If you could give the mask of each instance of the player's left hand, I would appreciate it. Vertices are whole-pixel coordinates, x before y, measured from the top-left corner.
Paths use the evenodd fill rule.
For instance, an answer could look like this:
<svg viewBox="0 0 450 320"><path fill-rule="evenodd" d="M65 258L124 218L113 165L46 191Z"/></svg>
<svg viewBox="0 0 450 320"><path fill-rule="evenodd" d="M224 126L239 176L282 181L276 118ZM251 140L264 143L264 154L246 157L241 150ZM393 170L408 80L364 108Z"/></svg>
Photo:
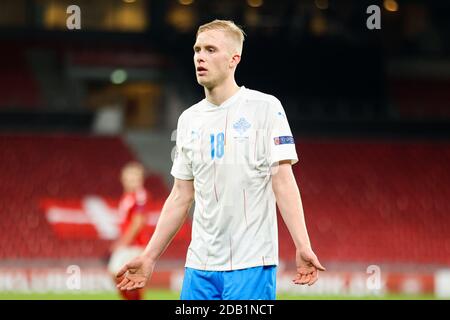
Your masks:
<svg viewBox="0 0 450 320"><path fill-rule="evenodd" d="M150 279L154 269L156 263L152 260L147 258L143 255L140 255L129 262L120 269L116 276L120 283L116 286L121 290L132 290L144 288L147 283Z"/></svg>
<svg viewBox="0 0 450 320"><path fill-rule="evenodd" d="M310 247L302 250L296 249L296 261L297 273L295 279L292 280L296 284L304 285L307 284L310 286L314 284L318 279L318 271L324 271L326 270L320 263L317 257Z"/></svg>

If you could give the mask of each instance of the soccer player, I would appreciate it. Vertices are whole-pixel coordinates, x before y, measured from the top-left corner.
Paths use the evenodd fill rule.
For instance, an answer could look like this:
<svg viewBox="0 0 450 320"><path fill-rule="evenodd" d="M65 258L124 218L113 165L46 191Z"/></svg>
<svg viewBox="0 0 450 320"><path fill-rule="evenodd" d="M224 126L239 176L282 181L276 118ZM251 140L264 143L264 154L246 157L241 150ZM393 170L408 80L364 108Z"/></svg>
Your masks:
<svg viewBox="0 0 450 320"><path fill-rule="evenodd" d="M122 168L121 175L121 181L124 191L119 203L119 219L121 220L120 231L120 236L111 246L110 251L112 252L108 267L109 272L114 276L114 280L117 281L116 274L126 262L140 255L143 251L148 241L149 235L147 235L144 229L147 218L145 207L148 200L148 192L144 189L145 170L142 164L133 161L128 163ZM143 291L144 290L125 291L119 290L122 297L127 300L141 300Z"/></svg>
<svg viewBox="0 0 450 320"><path fill-rule="evenodd" d="M155 231L144 252L121 268L118 275L124 279L117 286L122 290L131 290L143 287L150 278L157 261L186 218L191 205L195 198L191 243L187 253L181 299L192 300L221 299L276 299L276 270L278 263L278 246L276 202L295 244L297 273L293 283L313 285L317 280L319 270L325 270L312 250L305 222L300 194L290 165L298 161L293 137L283 108L279 100L273 96L237 85L234 76L236 68L241 59L244 37L243 31L231 21L216 20L199 27L194 46L194 60L197 82L204 87L205 98L182 113L178 120L176 154L171 172L175 179L172 191L165 203Z"/></svg>

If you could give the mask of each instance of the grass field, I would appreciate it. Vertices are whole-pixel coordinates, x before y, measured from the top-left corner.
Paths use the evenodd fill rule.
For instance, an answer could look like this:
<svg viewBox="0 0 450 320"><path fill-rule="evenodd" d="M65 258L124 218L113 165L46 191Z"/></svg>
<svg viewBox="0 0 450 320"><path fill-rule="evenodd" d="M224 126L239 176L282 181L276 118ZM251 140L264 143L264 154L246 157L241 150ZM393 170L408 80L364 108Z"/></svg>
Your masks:
<svg viewBox="0 0 450 320"><path fill-rule="evenodd" d="M10 293L0 292L0 300L119 300L120 298L118 294L109 292L101 293L65 293L61 294L55 293L33 293L29 294L23 293ZM277 300L426 300L435 299L434 295L389 295L378 297L380 296L336 296L330 295L308 296L298 296L283 294L277 295ZM145 296L146 300L179 300L179 293L167 290L148 290Z"/></svg>

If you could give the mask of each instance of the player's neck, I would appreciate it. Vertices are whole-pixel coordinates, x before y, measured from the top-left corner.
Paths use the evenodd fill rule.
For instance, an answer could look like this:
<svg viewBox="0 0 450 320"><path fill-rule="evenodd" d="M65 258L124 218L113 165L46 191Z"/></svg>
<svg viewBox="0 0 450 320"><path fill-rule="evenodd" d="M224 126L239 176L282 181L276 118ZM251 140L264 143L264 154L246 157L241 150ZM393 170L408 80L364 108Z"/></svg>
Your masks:
<svg viewBox="0 0 450 320"><path fill-rule="evenodd" d="M205 96L207 101L217 106L219 106L239 91L240 88L236 83L234 79L232 81L228 82L226 82L220 85L213 88L206 88L205 86Z"/></svg>

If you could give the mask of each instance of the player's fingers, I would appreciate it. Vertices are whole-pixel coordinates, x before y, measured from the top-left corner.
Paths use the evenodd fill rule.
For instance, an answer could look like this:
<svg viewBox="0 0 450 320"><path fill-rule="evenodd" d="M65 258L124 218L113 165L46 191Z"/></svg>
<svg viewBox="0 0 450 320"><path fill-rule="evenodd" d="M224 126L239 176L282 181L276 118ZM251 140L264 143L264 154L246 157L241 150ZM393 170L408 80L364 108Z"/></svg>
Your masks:
<svg viewBox="0 0 450 320"><path fill-rule="evenodd" d="M128 269L128 264L125 265L117 272L116 277L119 278L125 274Z"/></svg>
<svg viewBox="0 0 450 320"><path fill-rule="evenodd" d="M318 273L319 273L316 268L312 273L311 271L311 278L310 282L312 281L318 277Z"/></svg>
<svg viewBox="0 0 450 320"><path fill-rule="evenodd" d="M122 290L131 290L133 287L135 283L134 281L129 281L126 285L122 287Z"/></svg>
<svg viewBox="0 0 450 320"><path fill-rule="evenodd" d="M305 284L308 282L306 277L315 269L313 268L299 268L296 275L295 279L292 281L297 284Z"/></svg>
<svg viewBox="0 0 450 320"><path fill-rule="evenodd" d="M293 280L291 281L295 282L299 282L302 276L302 274L301 273L297 273Z"/></svg>
<svg viewBox="0 0 450 320"><path fill-rule="evenodd" d="M300 277L306 274L307 272L303 269L305 268L300 268L302 269L298 269L297 272L297 276Z"/></svg>
<svg viewBox="0 0 450 320"><path fill-rule="evenodd" d="M314 269L307 267L302 267L297 269L297 274L301 276L304 275L306 275L312 271Z"/></svg>
<svg viewBox="0 0 450 320"><path fill-rule="evenodd" d="M122 289L130 280L126 277L117 285L117 288Z"/></svg>
<svg viewBox="0 0 450 320"><path fill-rule="evenodd" d="M309 275L305 275L304 277L303 275L299 282L301 285L305 285L306 284L310 281L310 277Z"/></svg>
<svg viewBox="0 0 450 320"><path fill-rule="evenodd" d="M145 285L145 281L141 281L137 283L137 287L139 288L143 288Z"/></svg>
<svg viewBox="0 0 450 320"><path fill-rule="evenodd" d="M296 284L299 285L304 285L305 283L299 280L297 280L293 282Z"/></svg>
<svg viewBox="0 0 450 320"><path fill-rule="evenodd" d="M305 280L304 284L308 284L311 280L312 277L311 274L309 274L305 276Z"/></svg>
<svg viewBox="0 0 450 320"><path fill-rule="evenodd" d="M318 273L316 272L311 279L311 280L308 284L308 286L312 286L318 279Z"/></svg>
<svg viewBox="0 0 450 320"><path fill-rule="evenodd" d="M141 287L140 282L133 282L133 285L128 288L127 289L127 290L131 290L140 289Z"/></svg>
<svg viewBox="0 0 450 320"><path fill-rule="evenodd" d="M316 257L315 259L314 259L311 261L314 266L315 267L319 270L322 271L326 271L325 266L324 268Z"/></svg>
<svg viewBox="0 0 450 320"><path fill-rule="evenodd" d="M142 288L144 286L139 282L134 282L134 285L127 289L127 290L131 291L129 290L137 290Z"/></svg>
<svg viewBox="0 0 450 320"><path fill-rule="evenodd" d="M301 275L298 279L297 278L295 283L298 284L303 284L301 285L305 284L305 280L306 276L305 275Z"/></svg>

